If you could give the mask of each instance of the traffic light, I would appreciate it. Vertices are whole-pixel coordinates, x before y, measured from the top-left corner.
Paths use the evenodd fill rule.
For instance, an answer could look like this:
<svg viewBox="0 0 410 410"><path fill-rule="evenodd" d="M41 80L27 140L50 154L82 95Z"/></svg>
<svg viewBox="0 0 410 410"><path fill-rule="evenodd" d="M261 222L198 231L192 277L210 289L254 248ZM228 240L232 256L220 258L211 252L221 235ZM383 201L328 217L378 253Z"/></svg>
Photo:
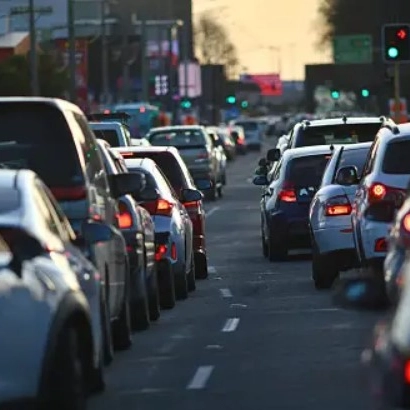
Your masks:
<svg viewBox="0 0 410 410"><path fill-rule="evenodd" d="M362 90L361 88L361 96L364 98L368 98L370 96L370 92L367 88L363 88Z"/></svg>
<svg viewBox="0 0 410 410"><path fill-rule="evenodd" d="M382 35L383 57L385 62L406 61L410 61L410 25L406 24L389 24L383 26Z"/></svg>
<svg viewBox="0 0 410 410"><path fill-rule="evenodd" d="M226 102L229 104L235 104L236 102L236 97L232 95L231 95L226 98Z"/></svg>
<svg viewBox="0 0 410 410"><path fill-rule="evenodd" d="M331 93L331 98L336 100L339 99L340 95L340 92L337 90L332 90Z"/></svg>
<svg viewBox="0 0 410 410"><path fill-rule="evenodd" d="M181 103L181 107L185 109L187 109L191 108L191 105L192 107L191 101L187 100L182 100Z"/></svg>
<svg viewBox="0 0 410 410"><path fill-rule="evenodd" d="M248 108L249 105L248 101L242 101L241 106L244 110L245 109Z"/></svg>

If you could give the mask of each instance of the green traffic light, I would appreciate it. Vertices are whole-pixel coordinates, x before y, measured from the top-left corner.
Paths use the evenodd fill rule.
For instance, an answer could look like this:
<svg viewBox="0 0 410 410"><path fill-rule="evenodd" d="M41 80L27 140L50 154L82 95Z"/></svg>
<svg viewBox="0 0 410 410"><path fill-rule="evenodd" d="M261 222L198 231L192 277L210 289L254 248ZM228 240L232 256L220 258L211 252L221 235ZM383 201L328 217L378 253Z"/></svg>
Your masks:
<svg viewBox="0 0 410 410"><path fill-rule="evenodd" d="M228 96L226 100L227 102L227 103L231 104L235 104L236 100L236 97L234 96Z"/></svg>
<svg viewBox="0 0 410 410"><path fill-rule="evenodd" d="M181 104L182 107L187 109L191 107L191 102L186 100L184 101L182 101Z"/></svg>
<svg viewBox="0 0 410 410"><path fill-rule="evenodd" d="M242 109L243 108L247 108L249 104L248 103L247 101L243 101L241 104Z"/></svg>
<svg viewBox="0 0 410 410"><path fill-rule="evenodd" d="M387 52L387 53L389 57L390 58L394 59L398 57L399 55L399 53L398 48L394 47L390 47Z"/></svg>
<svg viewBox="0 0 410 410"><path fill-rule="evenodd" d="M361 92L362 97L364 98L368 98L370 95L370 91L367 89L362 89Z"/></svg>
<svg viewBox="0 0 410 410"><path fill-rule="evenodd" d="M334 90L334 91L331 92L331 97L334 99L339 99L340 95L339 91Z"/></svg>

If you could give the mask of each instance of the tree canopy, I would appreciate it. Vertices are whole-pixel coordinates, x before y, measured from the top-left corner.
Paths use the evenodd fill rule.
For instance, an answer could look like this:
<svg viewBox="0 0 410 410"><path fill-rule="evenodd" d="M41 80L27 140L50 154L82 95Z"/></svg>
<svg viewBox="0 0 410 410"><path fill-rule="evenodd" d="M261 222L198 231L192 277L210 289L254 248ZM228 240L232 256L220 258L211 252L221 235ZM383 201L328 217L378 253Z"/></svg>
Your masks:
<svg viewBox="0 0 410 410"><path fill-rule="evenodd" d="M199 61L203 64L218 64L225 65L227 71L228 77L233 78L238 74L239 62L235 45L231 41L225 28L213 18L211 14L202 14L199 19L195 27L195 44Z"/></svg>

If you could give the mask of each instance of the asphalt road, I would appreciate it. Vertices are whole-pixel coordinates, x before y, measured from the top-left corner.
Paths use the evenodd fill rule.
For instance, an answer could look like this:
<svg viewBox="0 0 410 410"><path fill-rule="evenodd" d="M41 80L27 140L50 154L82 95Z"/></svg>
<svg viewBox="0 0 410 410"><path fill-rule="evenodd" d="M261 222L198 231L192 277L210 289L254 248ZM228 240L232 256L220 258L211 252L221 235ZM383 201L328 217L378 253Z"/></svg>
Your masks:
<svg viewBox="0 0 410 410"><path fill-rule="evenodd" d="M359 361L362 350L368 340L375 317L368 313L341 310L332 305L330 292L316 292L311 282L309 254L291 256L288 262L270 263L262 257L260 242L259 189L250 184L250 178L259 158L259 154L250 154L233 162L228 175L228 185L223 199L207 204L207 229L210 272L210 279L197 283L197 291L171 311L164 312L158 322L146 332L135 334L133 350L117 355L107 374L108 387L105 393L91 400L91 410L193 410L288 410L370 410L368 391Z"/></svg>

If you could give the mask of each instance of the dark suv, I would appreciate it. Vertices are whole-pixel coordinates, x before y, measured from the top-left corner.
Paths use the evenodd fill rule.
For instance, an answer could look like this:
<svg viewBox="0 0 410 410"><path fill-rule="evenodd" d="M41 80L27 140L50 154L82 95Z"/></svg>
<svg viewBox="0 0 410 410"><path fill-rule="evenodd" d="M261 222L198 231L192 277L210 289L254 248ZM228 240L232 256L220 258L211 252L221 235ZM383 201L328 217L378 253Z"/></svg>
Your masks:
<svg viewBox="0 0 410 410"><path fill-rule="evenodd" d="M117 198L135 189L142 184L142 176L124 174L107 177L95 137L88 125L87 120L80 108L66 101L55 99L31 97L0 97L0 121L1 125L0 148L0 164L1 168L20 169L30 169L37 173L49 187L65 213L78 237L82 238L82 228L84 223L91 220L107 224L113 232L112 239L108 242L95 245L87 243L83 238L83 250L100 272L103 291L101 297L101 313L104 327L106 360L112 358L112 344L118 349L125 349L131 346L128 285L129 279L129 269L125 241L118 228L116 215L118 211ZM112 340L109 330L110 326L112 330Z"/></svg>

